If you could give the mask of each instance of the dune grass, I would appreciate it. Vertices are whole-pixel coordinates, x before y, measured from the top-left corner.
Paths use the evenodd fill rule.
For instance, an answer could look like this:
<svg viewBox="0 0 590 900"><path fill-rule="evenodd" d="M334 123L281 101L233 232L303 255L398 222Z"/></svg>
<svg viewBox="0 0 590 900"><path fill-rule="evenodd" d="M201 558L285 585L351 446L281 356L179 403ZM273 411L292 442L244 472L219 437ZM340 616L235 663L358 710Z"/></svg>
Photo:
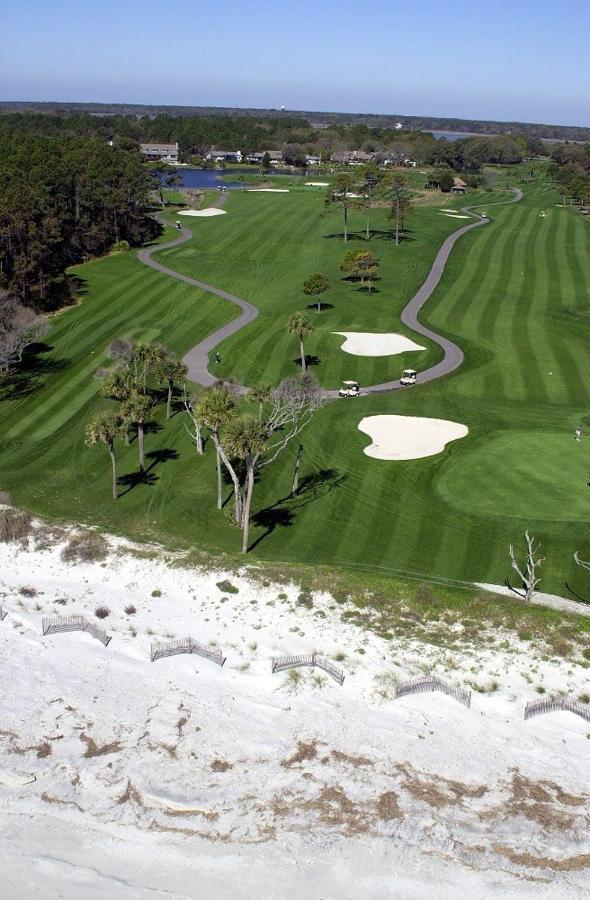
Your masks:
<svg viewBox="0 0 590 900"><path fill-rule="evenodd" d="M570 559L574 548L589 556L590 386L588 372L590 327L588 224L572 210L558 209L550 186L528 186L521 204L491 209L492 223L463 237L453 251L442 282L422 314L423 321L458 342L467 353L463 367L447 379L403 392L328 404L305 431L301 494L289 500L295 446L264 474L255 491L252 559L360 566L392 576L501 582L511 574L506 546L531 528L547 554L542 588L563 593L566 581L584 592L584 582ZM146 441L150 467L144 482L137 477L136 447L120 447L121 498L114 504L109 499L109 461L104 447L83 448L84 423L105 401L98 399L94 370L107 363L106 346L119 335L161 341L180 354L236 313L225 302L142 267L130 253L115 255L76 268L84 283L82 304L55 317L45 351L29 358L23 374L2 388L0 485L25 507L47 516L89 522L138 538L156 538L167 544L234 554L240 537L226 515L215 510L214 457L209 447L203 459L195 456L180 413L165 423L160 409ZM326 299L334 308L309 313L317 328L306 349L321 358L314 370L324 385L335 386L343 378L357 378L363 383L396 376L405 363L420 368L436 358L437 349L373 361L343 353L332 330L399 331L399 311L422 280L444 236L462 224L433 209L420 209L411 222L411 241L396 249L385 235L370 241L382 260L383 277L373 298L340 281L337 265L345 246L338 237L339 219L321 219L322 198L300 191L285 195L233 194L227 202L228 216L196 222L192 243L160 255L170 265L248 298L262 309L257 321L221 346L222 362L216 372L249 383L296 373L296 346L283 327L288 314L308 303L299 286L312 270L327 271L335 285ZM448 418L469 425L469 436L429 459L394 463L370 459L361 452L370 440L356 428L363 416L387 413ZM573 443L573 428L581 421L587 433L579 446ZM373 227L386 231L385 211L375 212ZM358 213L352 227L361 233L363 221ZM365 248L359 236L348 247Z"/></svg>

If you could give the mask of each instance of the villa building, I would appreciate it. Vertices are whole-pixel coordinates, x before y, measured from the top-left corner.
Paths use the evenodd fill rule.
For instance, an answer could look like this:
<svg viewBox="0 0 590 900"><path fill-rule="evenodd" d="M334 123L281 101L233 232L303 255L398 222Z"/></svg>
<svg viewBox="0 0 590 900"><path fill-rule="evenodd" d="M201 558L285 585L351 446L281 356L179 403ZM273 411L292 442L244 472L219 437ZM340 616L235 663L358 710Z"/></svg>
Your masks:
<svg viewBox="0 0 590 900"><path fill-rule="evenodd" d="M246 162L254 164L261 164L265 155L267 155L270 159L271 164L275 165L283 163L283 154L281 151L273 150L268 150L266 151L259 151L248 154L245 158Z"/></svg>
<svg viewBox="0 0 590 900"><path fill-rule="evenodd" d="M178 142L174 144L162 143L140 143L140 151L143 156L151 160L161 160L170 163L177 163L179 158Z"/></svg>
<svg viewBox="0 0 590 900"><path fill-rule="evenodd" d="M226 162L241 163L243 159L242 152L239 150L230 151L221 149L212 148L207 154L206 159L210 161L221 162Z"/></svg>

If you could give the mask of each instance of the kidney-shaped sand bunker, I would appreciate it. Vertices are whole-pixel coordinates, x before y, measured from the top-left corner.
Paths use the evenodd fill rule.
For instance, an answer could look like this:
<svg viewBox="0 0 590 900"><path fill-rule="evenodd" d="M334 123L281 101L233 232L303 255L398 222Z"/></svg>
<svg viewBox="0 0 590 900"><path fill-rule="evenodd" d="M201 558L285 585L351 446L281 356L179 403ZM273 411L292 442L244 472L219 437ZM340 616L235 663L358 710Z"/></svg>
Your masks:
<svg viewBox="0 0 590 900"><path fill-rule="evenodd" d="M365 454L374 458L386 460L406 460L423 458L435 455L443 451L447 443L465 437L468 433L468 426L447 420L420 417L393 415L377 415L363 418L357 428L371 437L372 443L363 450Z"/></svg>

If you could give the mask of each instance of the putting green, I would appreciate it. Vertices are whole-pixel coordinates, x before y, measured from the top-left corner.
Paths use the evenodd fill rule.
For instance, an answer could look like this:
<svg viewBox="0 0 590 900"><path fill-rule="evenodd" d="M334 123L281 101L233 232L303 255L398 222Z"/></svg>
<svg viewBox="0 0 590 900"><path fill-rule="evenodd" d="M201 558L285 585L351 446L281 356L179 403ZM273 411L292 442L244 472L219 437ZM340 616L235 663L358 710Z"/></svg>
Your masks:
<svg viewBox="0 0 590 900"><path fill-rule="evenodd" d="M494 437L482 438L459 456L450 459L435 482L438 493L450 504L465 513L500 519L513 518L529 522L550 519L561 522L585 522L590 518L590 440L574 441L572 428L562 432L546 431L509 431Z"/></svg>

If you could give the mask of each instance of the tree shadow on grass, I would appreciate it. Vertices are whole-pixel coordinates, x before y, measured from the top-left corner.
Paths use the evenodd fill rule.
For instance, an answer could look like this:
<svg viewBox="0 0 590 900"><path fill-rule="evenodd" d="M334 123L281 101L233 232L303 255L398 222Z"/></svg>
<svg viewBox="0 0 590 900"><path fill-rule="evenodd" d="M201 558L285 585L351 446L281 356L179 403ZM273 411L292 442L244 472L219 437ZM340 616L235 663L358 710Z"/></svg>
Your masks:
<svg viewBox="0 0 590 900"><path fill-rule="evenodd" d="M266 529L248 548L249 551L254 549L278 527L288 527L293 524L295 517L293 513L288 509L283 507L270 507L256 513L252 518L252 522L258 527L263 527Z"/></svg>
<svg viewBox="0 0 590 900"><path fill-rule="evenodd" d="M570 584L566 580L565 585L567 590L575 599L575 601L581 603L585 605L590 606L590 598L586 598L580 595L577 591L572 588Z"/></svg>
<svg viewBox="0 0 590 900"><path fill-rule="evenodd" d="M307 368L319 365L321 361L319 357L315 355L305 354L305 361ZM300 357L296 357L298 358L292 360L295 365L301 366L301 361Z"/></svg>
<svg viewBox="0 0 590 900"><path fill-rule="evenodd" d="M370 290L367 284L359 285L355 288L355 292L363 293L369 296L380 293L380 290L373 285Z"/></svg>
<svg viewBox="0 0 590 900"><path fill-rule="evenodd" d="M303 477L300 481L299 488L295 495L288 495L278 500L273 504L259 511L252 516L253 525L267 529L250 545L249 550L254 549L278 527L289 527L295 522L295 511L304 507L325 496L343 483L347 476L340 473L334 469L330 468L319 470Z"/></svg>
<svg viewBox="0 0 590 900"><path fill-rule="evenodd" d="M0 399L4 400L17 399L28 396L41 386L38 381L46 376L57 374L68 369L71 365L70 360L49 357L45 359L44 355L49 353L55 348L43 342L37 342L28 346L24 351L22 360L13 371L0 380Z"/></svg>
<svg viewBox="0 0 590 900"><path fill-rule="evenodd" d="M139 485L154 485L159 479L154 470L157 466L169 461L175 460L179 458L179 452L171 448L162 448L157 450L151 451L145 454L146 460L150 460L149 464L143 472L137 471L120 476L117 480L118 484L126 488L118 497L122 497Z"/></svg>
<svg viewBox="0 0 590 900"><path fill-rule="evenodd" d="M343 243L347 243L353 241L361 241L366 242L366 231L360 231L356 232L348 231L348 238L345 242L343 230L338 232L323 235L323 239L336 240L342 240Z"/></svg>
<svg viewBox="0 0 590 900"><path fill-rule="evenodd" d="M395 246L395 229L387 230L374 230L372 233L377 240L385 241L391 243ZM399 236L399 243L415 241L415 237L411 236L415 233L410 229L400 229Z"/></svg>
<svg viewBox="0 0 590 900"><path fill-rule="evenodd" d="M330 303L320 302L319 306L321 311L334 308L334 305ZM318 303L310 303L304 308L311 310L318 310Z"/></svg>

